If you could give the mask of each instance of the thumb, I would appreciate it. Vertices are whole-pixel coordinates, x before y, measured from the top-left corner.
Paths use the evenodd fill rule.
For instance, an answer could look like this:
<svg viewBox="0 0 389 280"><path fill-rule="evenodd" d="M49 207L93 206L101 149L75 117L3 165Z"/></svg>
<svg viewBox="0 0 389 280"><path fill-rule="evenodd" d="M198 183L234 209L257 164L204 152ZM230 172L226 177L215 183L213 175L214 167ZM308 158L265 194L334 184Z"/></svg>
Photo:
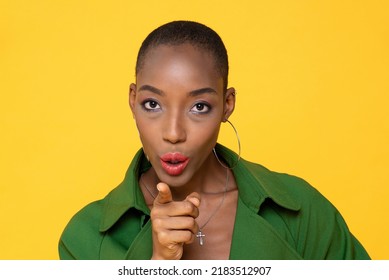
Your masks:
<svg viewBox="0 0 389 280"><path fill-rule="evenodd" d="M157 196L154 201L154 203L164 204L167 203L171 202L173 199L172 200L172 195L169 187L166 183L162 183L162 182L157 184L157 188L159 192Z"/></svg>

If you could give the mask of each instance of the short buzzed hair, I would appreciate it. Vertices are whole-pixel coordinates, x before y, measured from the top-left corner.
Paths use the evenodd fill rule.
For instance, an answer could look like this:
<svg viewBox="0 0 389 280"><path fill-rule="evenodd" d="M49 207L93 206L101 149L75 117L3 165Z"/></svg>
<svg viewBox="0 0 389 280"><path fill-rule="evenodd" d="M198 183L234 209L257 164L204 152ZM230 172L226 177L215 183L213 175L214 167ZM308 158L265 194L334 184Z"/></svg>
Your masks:
<svg viewBox="0 0 389 280"><path fill-rule="evenodd" d="M143 42L138 53L136 65L136 74L138 74L142 68L147 52L152 48L161 45L171 45L175 46L187 43L193 46L209 52L213 56L217 70L223 79L224 91L226 91L228 83L228 71L229 71L227 51L223 42L219 35L213 30L203 24L191 21L173 21L159 27L150 33Z"/></svg>

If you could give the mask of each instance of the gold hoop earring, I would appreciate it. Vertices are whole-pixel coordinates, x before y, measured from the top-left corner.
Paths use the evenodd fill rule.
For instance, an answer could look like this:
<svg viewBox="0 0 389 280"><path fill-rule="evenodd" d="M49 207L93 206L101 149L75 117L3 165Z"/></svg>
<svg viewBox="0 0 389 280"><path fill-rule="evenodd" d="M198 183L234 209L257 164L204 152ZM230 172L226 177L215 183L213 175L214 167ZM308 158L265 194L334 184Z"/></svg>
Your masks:
<svg viewBox="0 0 389 280"><path fill-rule="evenodd" d="M239 149L238 157L237 161L230 167L229 167L222 163L222 162L219 158L216 152L215 148L213 148L213 152L216 158L222 167L223 167L227 169L231 169L235 168L240 160L241 156L241 145L239 136L237 131L234 125L228 120L226 120L231 126L233 129L236 135L237 140L238 144L238 151Z"/></svg>

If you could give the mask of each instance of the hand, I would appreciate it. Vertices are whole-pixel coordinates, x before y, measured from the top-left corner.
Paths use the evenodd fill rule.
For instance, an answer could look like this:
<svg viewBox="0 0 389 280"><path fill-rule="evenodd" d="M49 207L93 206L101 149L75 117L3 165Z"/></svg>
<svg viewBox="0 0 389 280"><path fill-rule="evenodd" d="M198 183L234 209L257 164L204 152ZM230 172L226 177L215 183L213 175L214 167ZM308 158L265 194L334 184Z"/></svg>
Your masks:
<svg viewBox="0 0 389 280"><path fill-rule="evenodd" d="M151 259L180 260L183 254L183 245L192 243L193 242L198 231L198 226L196 220L195 220L199 214L198 208L200 204L200 195L194 192L189 195L182 201L173 201L171 192L169 186L164 183L160 183L156 186L159 192L154 201L153 207L151 211L152 233L153 243L153 255Z"/></svg>

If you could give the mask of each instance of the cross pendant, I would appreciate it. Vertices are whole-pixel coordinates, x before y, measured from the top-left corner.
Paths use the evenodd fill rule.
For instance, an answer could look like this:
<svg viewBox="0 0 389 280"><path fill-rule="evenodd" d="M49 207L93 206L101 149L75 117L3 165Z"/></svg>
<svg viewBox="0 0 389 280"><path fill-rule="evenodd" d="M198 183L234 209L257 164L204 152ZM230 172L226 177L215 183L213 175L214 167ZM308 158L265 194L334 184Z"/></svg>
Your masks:
<svg viewBox="0 0 389 280"><path fill-rule="evenodd" d="M198 239L199 237L199 243L201 246L204 245L205 240L202 238L206 236L202 233L202 232L200 229L196 236Z"/></svg>

